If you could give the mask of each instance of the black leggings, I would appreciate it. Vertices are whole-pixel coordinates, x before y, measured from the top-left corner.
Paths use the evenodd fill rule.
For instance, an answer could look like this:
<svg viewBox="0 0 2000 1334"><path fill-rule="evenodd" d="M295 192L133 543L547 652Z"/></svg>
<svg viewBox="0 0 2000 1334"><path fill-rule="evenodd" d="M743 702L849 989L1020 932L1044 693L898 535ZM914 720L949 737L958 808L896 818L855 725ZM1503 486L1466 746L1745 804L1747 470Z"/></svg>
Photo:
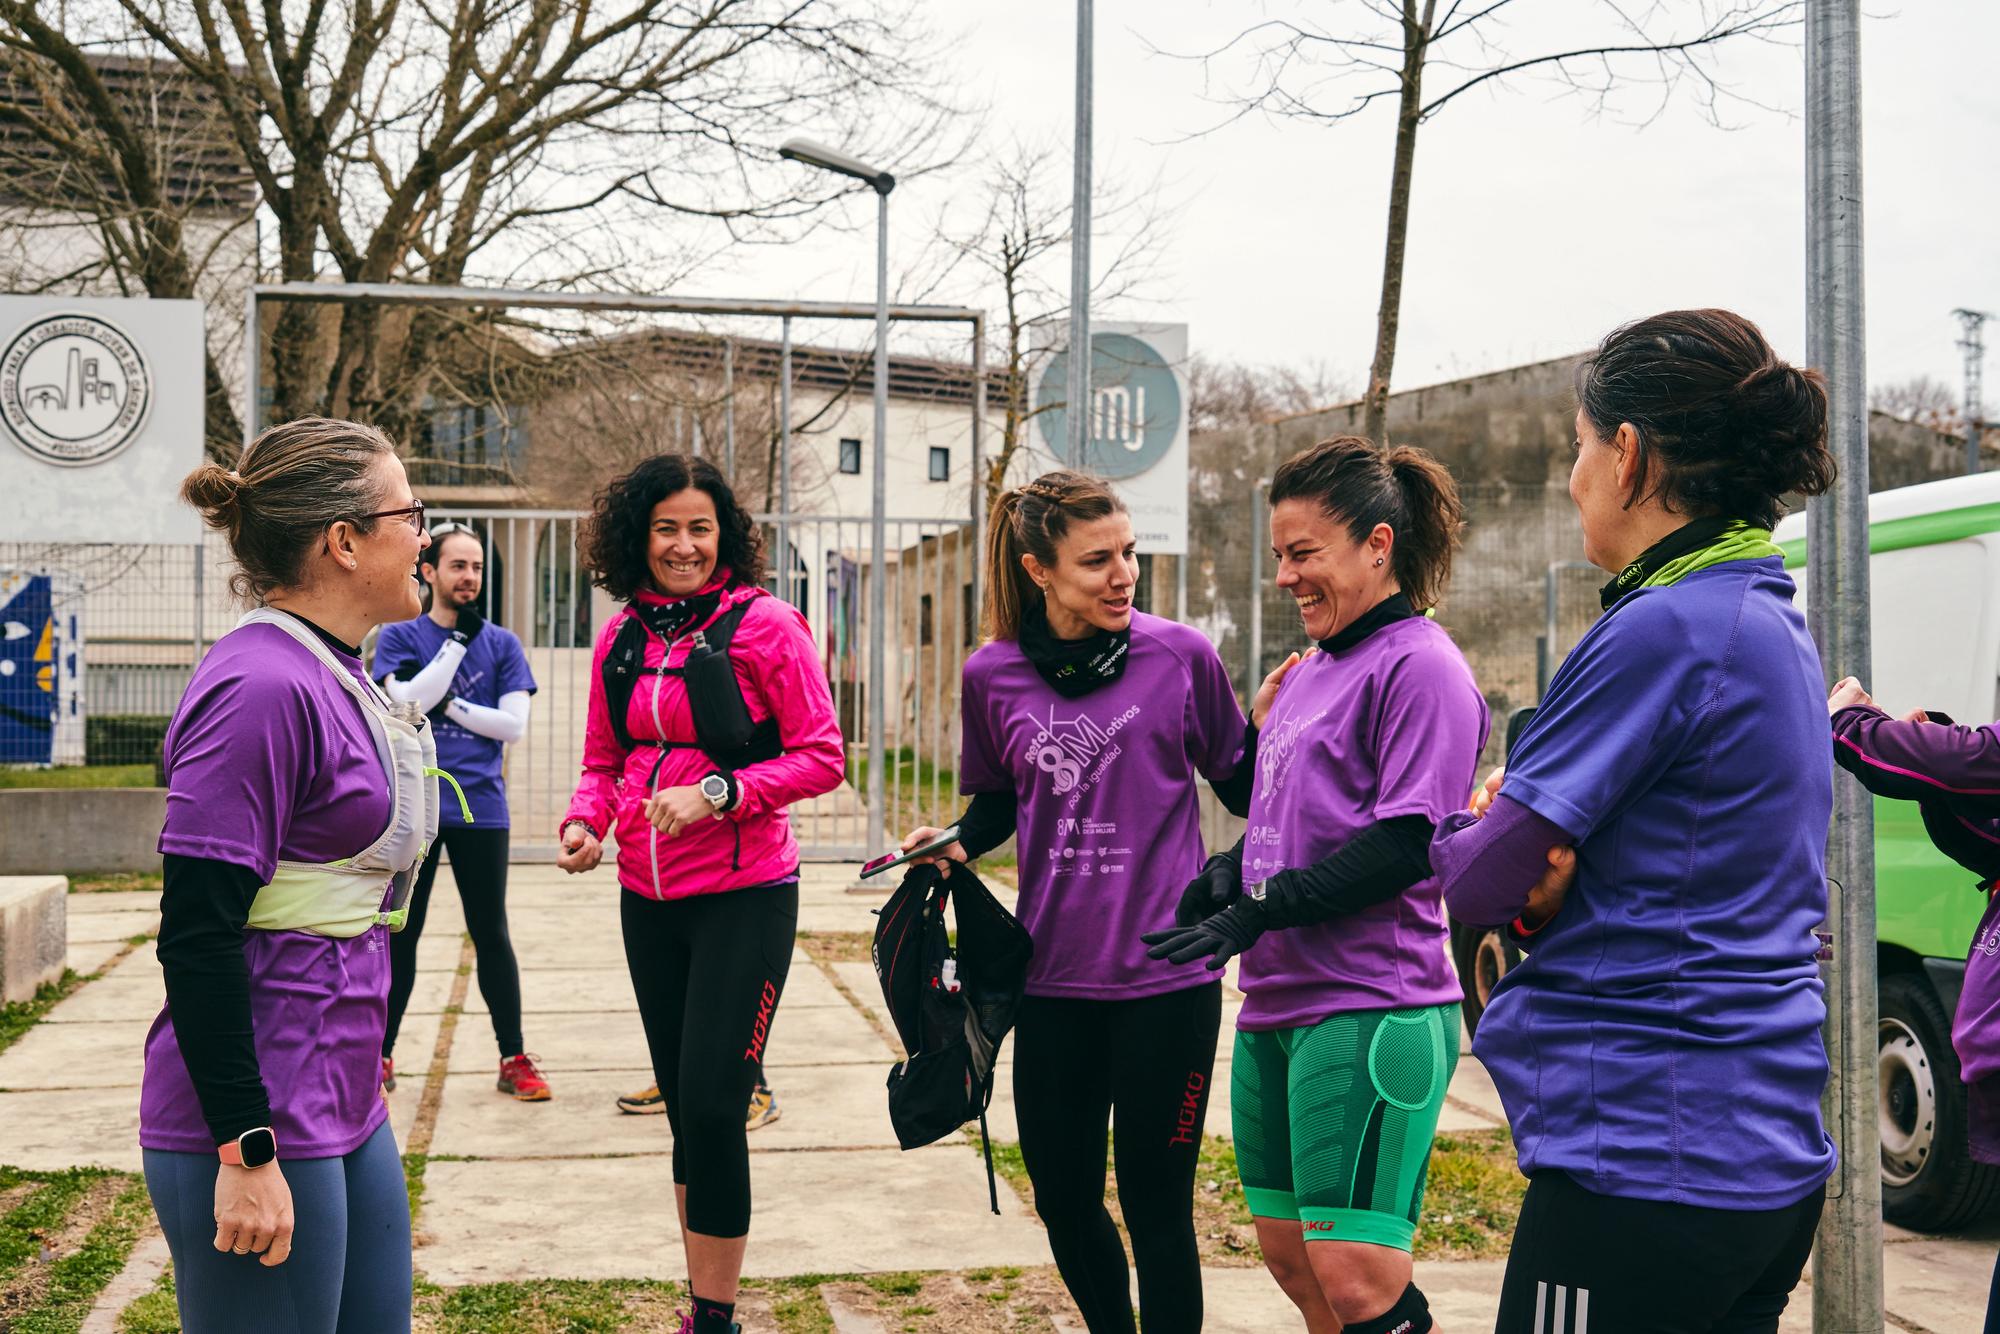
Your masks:
<svg viewBox="0 0 2000 1334"><path fill-rule="evenodd" d="M1192 1197L1221 1016L1221 988L1218 982L1157 996L1113 1001L1029 996L1021 1003L1015 1034L1014 1098L1022 1154L1058 1268L1091 1334L1131 1334L1135 1331L1125 1250L1104 1202L1108 1122L1113 1128L1118 1197L1138 1272L1140 1311L1146 1334L1199 1331L1203 1317L1199 1254L1192 1217Z"/></svg>
<svg viewBox="0 0 2000 1334"><path fill-rule="evenodd" d="M490 1014L500 1055L503 1059L523 1053L521 986L518 965L506 922L506 893L509 853L509 830L444 825L422 866L412 892L405 929L391 936L392 975L383 1055L391 1056L416 977L416 952L423 930L441 852L448 850L466 921L476 952L477 980Z"/></svg>
<svg viewBox="0 0 2000 1334"><path fill-rule="evenodd" d="M1795 1204L1771 1210L1740 1211L1594 1194L1560 1171L1541 1171L1531 1177L1513 1240L1501 1296L1496 1334L1680 1334L1774 1334L1808 1257L1825 1199L1822 1187Z"/></svg>
<svg viewBox="0 0 2000 1334"><path fill-rule="evenodd" d="M686 1187L687 1227L692 1232L719 1237L746 1236L752 1207L744 1109L760 1076L769 1033L788 972L796 928L799 898L795 882L662 901L620 890L623 942L658 1086L663 1095L673 1135L673 1181Z"/></svg>

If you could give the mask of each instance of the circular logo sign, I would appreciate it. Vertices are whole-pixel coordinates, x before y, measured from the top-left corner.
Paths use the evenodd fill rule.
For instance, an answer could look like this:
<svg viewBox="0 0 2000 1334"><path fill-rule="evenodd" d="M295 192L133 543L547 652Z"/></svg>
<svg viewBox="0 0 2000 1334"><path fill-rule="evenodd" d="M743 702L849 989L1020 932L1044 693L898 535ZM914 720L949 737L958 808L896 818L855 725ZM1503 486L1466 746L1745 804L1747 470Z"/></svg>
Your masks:
<svg viewBox="0 0 2000 1334"><path fill-rule="evenodd" d="M151 374L136 344L117 327L95 315L72 313L44 316L19 331L0 353L0 421L26 453L55 465L74 466L92 465L113 457L130 444L145 424L152 400Z"/></svg>
<svg viewBox="0 0 2000 1334"><path fill-rule="evenodd" d="M1128 478L1145 472L1159 462L1171 448L1181 425L1182 401L1179 379L1164 358L1149 344L1128 334L1110 333L1092 336L1091 388L1085 470L1109 479ZM1044 441L1057 458L1067 453L1067 404L1068 353L1066 349L1050 357L1040 381L1037 402Z"/></svg>

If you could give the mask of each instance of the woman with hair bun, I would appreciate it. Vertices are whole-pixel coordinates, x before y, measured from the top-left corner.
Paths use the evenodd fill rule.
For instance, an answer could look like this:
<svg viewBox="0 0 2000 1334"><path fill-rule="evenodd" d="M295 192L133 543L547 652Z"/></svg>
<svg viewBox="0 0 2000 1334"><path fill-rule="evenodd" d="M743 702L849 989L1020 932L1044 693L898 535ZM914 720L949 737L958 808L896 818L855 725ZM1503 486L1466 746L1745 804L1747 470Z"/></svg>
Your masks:
<svg viewBox="0 0 2000 1334"><path fill-rule="evenodd" d="M1218 969L1239 952L1245 1002L1238 1020L1231 1091L1237 1165L1267 1267L1314 1334L1423 1334L1435 1326L1413 1277L1412 1248L1426 1186L1430 1147L1459 1050L1461 989L1448 960L1448 931L1427 851L1436 825L1463 802L1489 729L1488 708L1458 647L1427 614L1445 590L1463 511L1450 474L1425 451L1343 436L1314 445L1278 468L1270 490L1270 535L1279 587L1295 597L1304 631L1318 646L1284 679L1260 731L1245 841L1229 854L1228 881L1243 896L1204 922L1146 934L1153 957Z"/></svg>
<svg viewBox="0 0 2000 1334"><path fill-rule="evenodd" d="M253 440L232 472L208 463L185 479L181 496L227 536L238 565L232 590L256 605L198 664L165 737L164 885L158 946L167 1002L147 1037L139 1122L146 1183L172 1255L181 1323L204 1334L394 1334L411 1326L411 1222L402 1167L378 1084L390 978L389 932L400 929L408 886L439 825L434 743L420 711L396 708L366 676L358 646L370 629L417 613L416 559L429 540L400 460L379 430L351 422L306 418L272 428Z"/></svg>
<svg viewBox="0 0 2000 1334"><path fill-rule="evenodd" d="M1606 612L1565 659L1509 761L1439 833L1431 851L1455 917L1532 936L1532 953L1502 981L1479 1025L1475 1050L1497 1083L1529 1184L1508 1265L1496 1328L1504 1334L1556 1326L1648 1331L1775 1331L1811 1247L1835 1153L1822 1121L1825 1004L1813 932L1826 916L1824 848L1833 795L1821 666L1770 532L1788 494L1819 495L1833 483L1823 378L1779 359L1750 321L1725 310L1662 313L1614 330L1577 370L1576 459L1570 481L1588 559L1614 576L1601 593Z"/></svg>

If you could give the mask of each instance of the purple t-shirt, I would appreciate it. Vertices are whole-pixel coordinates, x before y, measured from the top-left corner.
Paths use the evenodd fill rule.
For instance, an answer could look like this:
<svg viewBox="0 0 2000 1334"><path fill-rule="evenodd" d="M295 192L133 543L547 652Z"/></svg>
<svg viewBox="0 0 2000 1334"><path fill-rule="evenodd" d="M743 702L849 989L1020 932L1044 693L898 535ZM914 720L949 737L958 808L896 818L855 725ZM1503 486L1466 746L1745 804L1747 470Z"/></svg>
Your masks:
<svg viewBox="0 0 2000 1334"><path fill-rule="evenodd" d="M1421 615L1392 622L1343 651L1314 653L1288 675L1260 732L1244 852L1244 884L1314 864L1336 852L1364 828L1397 816L1420 815L1435 823L1467 802L1488 728L1489 710L1458 648L1442 628ZM1426 878L1393 898L1329 921L1266 933L1241 956L1239 984L1247 996L1237 1026L1249 1032L1309 1026L1339 1013L1456 1003L1463 995L1449 959L1449 936L1437 881Z"/></svg>
<svg viewBox="0 0 2000 1334"><path fill-rule="evenodd" d="M442 715L433 719L439 767L451 774L463 790L477 829L508 828L510 820L503 779L503 743L470 731ZM494 708L505 693L535 692L537 686L517 635L503 627L490 624L471 641L449 688L450 694L471 704ZM383 626L374 652L374 675L379 681L394 675L407 664L418 670L428 666L452 633L427 616ZM465 825L455 794L440 780L440 826Z"/></svg>
<svg viewBox="0 0 2000 1334"><path fill-rule="evenodd" d="M387 777L361 706L313 653L278 626L257 624L234 630L217 642L196 670L166 736L167 810L159 851L228 862L270 879L278 859L322 863L360 853L382 836L391 816ZM378 1089L390 970L387 927L378 926L351 940L258 929L244 932L255 1045L282 1159L344 1156L365 1142L387 1115ZM215 1147L181 1055L171 1017L164 1007L146 1038L139 1139L146 1149L213 1154ZM359 658L338 657L357 679L363 671Z"/></svg>
<svg viewBox="0 0 2000 1334"><path fill-rule="evenodd" d="M1141 933L1170 926L1179 895L1204 862L1195 774L1218 780L1229 778L1240 759L1246 725L1228 676L1212 644L1198 630L1150 615L1134 613L1127 666L1120 678L1078 699L1066 699L1045 683L1014 640L990 642L967 659L963 674L961 791L1014 793L1018 802L1019 917L1035 942L1026 991L1039 996L1126 1000L1208 984L1210 975L1146 957Z"/></svg>
<svg viewBox="0 0 2000 1334"><path fill-rule="evenodd" d="M1780 560L1728 561L1621 599L1567 656L1513 750L1501 792L1561 828L1576 844L1578 874L1561 908L1535 935L1521 964L1503 978L1480 1022L1474 1050L1491 1074L1511 1121L1523 1171L1561 1169L1594 1193L1744 1211L1786 1207L1825 1182L1836 1159L1820 1113L1828 1061L1821 1031L1826 1011L1814 932L1827 915L1824 846L1832 801L1832 763L1820 662Z"/></svg>

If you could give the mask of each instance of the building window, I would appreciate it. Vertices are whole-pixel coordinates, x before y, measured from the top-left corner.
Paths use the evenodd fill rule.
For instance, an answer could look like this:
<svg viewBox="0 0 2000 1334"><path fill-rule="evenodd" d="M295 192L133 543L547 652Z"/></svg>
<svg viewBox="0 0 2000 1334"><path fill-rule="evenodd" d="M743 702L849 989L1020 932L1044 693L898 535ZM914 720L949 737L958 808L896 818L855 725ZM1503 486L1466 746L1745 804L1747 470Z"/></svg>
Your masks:
<svg viewBox="0 0 2000 1334"><path fill-rule="evenodd" d="M839 443L838 469L840 473L858 475L861 471L861 443L860 439L842 438Z"/></svg>
<svg viewBox="0 0 2000 1334"><path fill-rule="evenodd" d="M961 609L960 607L963 646L969 648L976 642L979 612L975 603L973 586L969 581L961 585Z"/></svg>
<svg viewBox="0 0 2000 1334"><path fill-rule="evenodd" d="M944 482L949 480L950 462L950 450L945 447L930 447L929 452L929 480L936 482Z"/></svg>
<svg viewBox="0 0 2000 1334"><path fill-rule="evenodd" d="M933 597L929 594L922 594L920 598L920 616L919 639L920 646L928 647L933 645L935 631L934 622Z"/></svg>

